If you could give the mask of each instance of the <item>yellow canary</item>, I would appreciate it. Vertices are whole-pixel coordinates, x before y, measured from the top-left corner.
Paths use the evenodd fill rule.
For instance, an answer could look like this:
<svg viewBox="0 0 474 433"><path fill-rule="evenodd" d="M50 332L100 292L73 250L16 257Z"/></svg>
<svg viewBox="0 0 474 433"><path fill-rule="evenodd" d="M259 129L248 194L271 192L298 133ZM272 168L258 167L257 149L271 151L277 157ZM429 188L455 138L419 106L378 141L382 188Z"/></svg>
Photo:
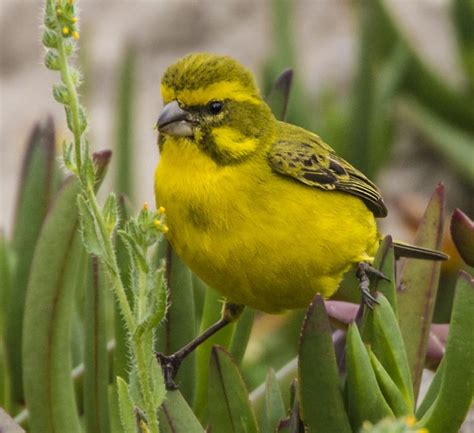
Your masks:
<svg viewBox="0 0 474 433"><path fill-rule="evenodd" d="M166 208L166 219L169 230L166 236L177 253L193 272L233 303L250 306L271 313L306 306L317 292L328 298L333 295L346 272L360 263L370 263L379 245L380 239L375 218L386 216L387 211L378 188L363 174L340 157L316 135L299 127L277 120L261 96L251 72L229 57L199 53L186 56L168 68L162 79L161 94L165 105L158 119L160 157L155 176L156 205ZM399 245L409 255L442 260L443 254L405 245Z"/></svg>

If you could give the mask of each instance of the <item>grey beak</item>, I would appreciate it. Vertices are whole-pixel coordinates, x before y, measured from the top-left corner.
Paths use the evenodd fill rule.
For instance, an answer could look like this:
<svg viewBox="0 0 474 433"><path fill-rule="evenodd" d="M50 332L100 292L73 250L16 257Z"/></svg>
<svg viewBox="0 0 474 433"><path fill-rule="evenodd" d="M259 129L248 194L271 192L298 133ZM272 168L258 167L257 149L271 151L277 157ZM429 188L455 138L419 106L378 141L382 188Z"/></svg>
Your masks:
<svg viewBox="0 0 474 433"><path fill-rule="evenodd" d="M158 130L162 133L177 136L187 137L193 135L193 126L190 117L190 113L181 108L176 100L173 101L164 106L159 116L157 123Z"/></svg>

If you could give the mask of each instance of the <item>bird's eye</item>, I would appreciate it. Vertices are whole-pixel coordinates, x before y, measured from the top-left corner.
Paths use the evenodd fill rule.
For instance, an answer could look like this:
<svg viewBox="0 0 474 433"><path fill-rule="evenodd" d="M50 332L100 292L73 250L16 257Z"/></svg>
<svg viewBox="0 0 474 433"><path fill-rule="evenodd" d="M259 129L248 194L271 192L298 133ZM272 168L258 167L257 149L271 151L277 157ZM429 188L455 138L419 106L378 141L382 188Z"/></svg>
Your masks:
<svg viewBox="0 0 474 433"><path fill-rule="evenodd" d="M224 106L224 103L220 101L211 101L208 105L208 112L213 115L215 115L219 114L222 110Z"/></svg>

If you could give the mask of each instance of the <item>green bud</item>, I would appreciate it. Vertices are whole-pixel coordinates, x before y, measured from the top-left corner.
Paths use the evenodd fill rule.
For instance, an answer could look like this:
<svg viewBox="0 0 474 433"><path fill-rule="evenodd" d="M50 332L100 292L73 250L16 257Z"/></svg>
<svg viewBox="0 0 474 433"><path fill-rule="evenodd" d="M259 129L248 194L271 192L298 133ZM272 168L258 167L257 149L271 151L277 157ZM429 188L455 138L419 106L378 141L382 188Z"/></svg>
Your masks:
<svg viewBox="0 0 474 433"><path fill-rule="evenodd" d="M45 11L44 16L44 23L46 27L53 30L57 29L56 10L56 8L54 0L47 0L46 3Z"/></svg>
<svg viewBox="0 0 474 433"><path fill-rule="evenodd" d="M55 70L60 70L60 65L59 58L57 54L51 50L48 50L45 57L45 64L48 69Z"/></svg>
<svg viewBox="0 0 474 433"><path fill-rule="evenodd" d="M65 48L66 56L71 56L74 52L74 45L69 38L68 40L64 42L66 43L64 44Z"/></svg>
<svg viewBox="0 0 474 433"><path fill-rule="evenodd" d="M57 44L58 40L57 39L57 35L55 31L48 28L45 28L43 33L42 42L45 47L52 48L57 48Z"/></svg>
<svg viewBox="0 0 474 433"><path fill-rule="evenodd" d="M75 87L78 87L82 79L81 74L78 70L71 67L70 70L70 75L72 80Z"/></svg>
<svg viewBox="0 0 474 433"><path fill-rule="evenodd" d="M70 101L70 95L68 89L63 85L54 85L53 88L53 95L54 97L59 103L67 105Z"/></svg>

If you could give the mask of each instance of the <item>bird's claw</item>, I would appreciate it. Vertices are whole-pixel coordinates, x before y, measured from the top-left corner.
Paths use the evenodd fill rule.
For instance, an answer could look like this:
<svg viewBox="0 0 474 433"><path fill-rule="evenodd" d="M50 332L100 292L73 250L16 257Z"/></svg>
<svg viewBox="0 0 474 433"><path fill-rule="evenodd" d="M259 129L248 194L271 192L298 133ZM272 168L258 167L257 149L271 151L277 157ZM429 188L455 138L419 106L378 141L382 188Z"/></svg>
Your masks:
<svg viewBox="0 0 474 433"><path fill-rule="evenodd" d="M362 301L369 309L373 309L375 304L379 304L377 300L370 291L370 281L368 275L369 274L375 275L377 277L385 280L390 281L383 273L369 264L365 262L360 262L357 266L356 276L359 280L360 284L360 289L362 293Z"/></svg>

